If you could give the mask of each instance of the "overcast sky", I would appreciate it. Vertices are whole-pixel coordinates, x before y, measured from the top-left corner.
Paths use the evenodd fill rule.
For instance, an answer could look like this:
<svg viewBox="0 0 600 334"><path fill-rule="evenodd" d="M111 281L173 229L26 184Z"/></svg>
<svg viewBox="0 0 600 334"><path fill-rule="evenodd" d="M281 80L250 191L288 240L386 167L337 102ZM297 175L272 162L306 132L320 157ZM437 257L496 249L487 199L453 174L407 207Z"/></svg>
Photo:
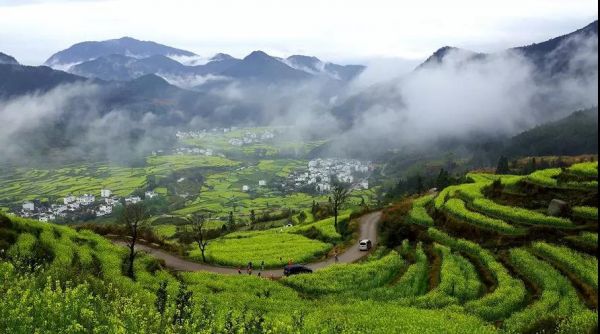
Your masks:
<svg viewBox="0 0 600 334"><path fill-rule="evenodd" d="M219 51L242 57L253 50L261 49L273 55L307 54L342 63L365 62L373 58L395 58L422 59L445 44L485 52L541 41L581 28L597 18L598 8L596 0L514 0L492 1L470 0L435 1L333 0L218 0L208 1L174 0L49 0L0 0L0 51L15 56L20 62L33 65L42 63L53 53L80 41L109 39L127 36L153 41L192 51L203 56L210 56Z"/></svg>

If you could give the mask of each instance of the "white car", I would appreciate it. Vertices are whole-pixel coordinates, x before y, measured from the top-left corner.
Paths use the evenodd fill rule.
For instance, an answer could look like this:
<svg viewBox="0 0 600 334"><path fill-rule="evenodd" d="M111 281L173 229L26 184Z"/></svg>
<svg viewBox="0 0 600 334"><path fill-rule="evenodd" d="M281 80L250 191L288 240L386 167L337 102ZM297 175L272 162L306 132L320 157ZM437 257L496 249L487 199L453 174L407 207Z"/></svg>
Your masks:
<svg viewBox="0 0 600 334"><path fill-rule="evenodd" d="M364 239L359 241L359 250L362 251L367 251L371 249L372 248L372 244L371 240L367 239Z"/></svg>

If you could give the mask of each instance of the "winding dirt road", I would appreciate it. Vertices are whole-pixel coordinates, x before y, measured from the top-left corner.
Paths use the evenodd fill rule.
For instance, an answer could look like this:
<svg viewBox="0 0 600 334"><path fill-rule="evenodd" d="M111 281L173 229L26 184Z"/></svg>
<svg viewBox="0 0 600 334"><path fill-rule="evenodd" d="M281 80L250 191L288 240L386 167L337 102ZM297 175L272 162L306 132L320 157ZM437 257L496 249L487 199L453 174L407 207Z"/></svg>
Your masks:
<svg viewBox="0 0 600 334"><path fill-rule="evenodd" d="M223 274L238 275L237 268L215 266L217 265L204 264L187 260L169 253L162 250L143 245L137 244L136 249L147 253L156 258L163 260L166 266L178 271L203 271ZM360 229L359 239L371 239L374 248L377 243L377 225L381 216L381 212L375 212L359 217ZM357 261L369 253L358 250L358 243L356 243L338 256L338 263L351 263ZM306 266L314 270L326 267L335 263L335 258L331 257L325 260L308 264ZM282 269L264 270L261 275L265 277L280 277L283 273ZM125 246L124 241L114 241L114 243ZM254 275L258 272L255 267Z"/></svg>

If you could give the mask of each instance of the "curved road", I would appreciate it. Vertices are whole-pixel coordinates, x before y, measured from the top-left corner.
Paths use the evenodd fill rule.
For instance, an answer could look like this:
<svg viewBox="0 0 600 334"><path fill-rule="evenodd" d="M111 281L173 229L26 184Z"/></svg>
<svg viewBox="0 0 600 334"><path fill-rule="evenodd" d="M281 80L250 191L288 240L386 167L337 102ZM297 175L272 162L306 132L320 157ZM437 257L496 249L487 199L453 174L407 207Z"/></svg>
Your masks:
<svg viewBox="0 0 600 334"><path fill-rule="evenodd" d="M204 271L222 274L238 275L237 268L215 266L217 265L204 264L187 260L169 253L162 250L143 245L137 244L136 249L147 253L156 258L163 260L166 266L178 271ZM359 240L364 239L371 239L374 248L377 243L377 225L381 216L381 212L374 212L363 216L359 218L360 224L360 231ZM350 263L359 260L369 252L359 251L357 242L338 256L339 263ZM323 261L307 264L306 266L314 270L320 269L335 263L335 259L331 257ZM264 271L260 274L265 277L280 277L282 274L282 269L273 269ZM114 243L121 245L126 245L121 241L114 241ZM254 274L259 271L255 267ZM245 274L245 267L241 270Z"/></svg>

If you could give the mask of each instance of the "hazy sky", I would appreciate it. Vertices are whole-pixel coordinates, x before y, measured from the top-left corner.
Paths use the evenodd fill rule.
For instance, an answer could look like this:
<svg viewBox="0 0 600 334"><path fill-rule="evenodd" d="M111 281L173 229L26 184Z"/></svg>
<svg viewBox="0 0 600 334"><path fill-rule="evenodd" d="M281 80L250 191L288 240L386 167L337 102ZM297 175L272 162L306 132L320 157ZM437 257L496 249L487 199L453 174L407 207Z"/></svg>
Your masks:
<svg viewBox="0 0 600 334"><path fill-rule="evenodd" d="M485 52L540 41L581 28L597 18L598 6L596 0L515 0L493 1L469 0L436 1L332 0L224 0L202 1L180 0L88 0L84 1L68 0L0 0L0 51L12 55L24 64L41 64L53 53L83 40L100 40L129 36L145 40L150 40L195 52L203 56L210 56L217 52L225 52L241 58L252 50L260 49L274 55L306 54L315 55L323 59L341 62L365 62L373 58L424 58L441 46L451 45Z"/></svg>

